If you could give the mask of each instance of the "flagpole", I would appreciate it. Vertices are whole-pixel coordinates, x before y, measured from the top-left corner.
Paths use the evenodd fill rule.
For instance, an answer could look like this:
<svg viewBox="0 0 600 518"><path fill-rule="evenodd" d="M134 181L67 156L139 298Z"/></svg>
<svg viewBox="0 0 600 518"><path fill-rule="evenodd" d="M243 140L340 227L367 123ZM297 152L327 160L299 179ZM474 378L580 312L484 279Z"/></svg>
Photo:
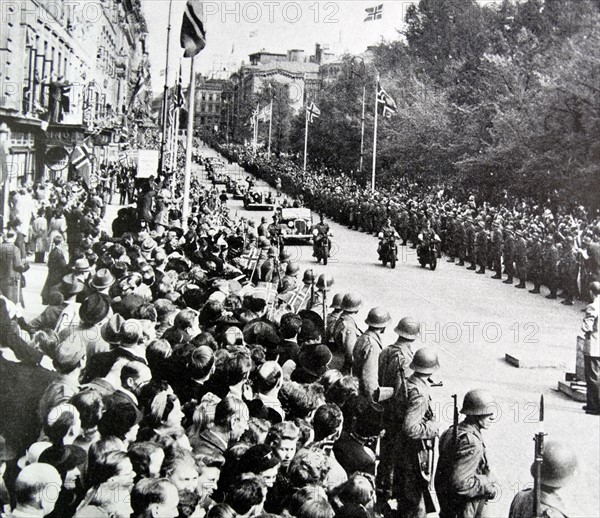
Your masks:
<svg viewBox="0 0 600 518"><path fill-rule="evenodd" d="M363 84L362 106L361 127L361 138L360 153L359 172L362 176L363 169L364 149L364 141L365 119L365 115L366 93L366 86Z"/></svg>
<svg viewBox="0 0 600 518"><path fill-rule="evenodd" d="M379 81L379 73L376 78L375 89L375 107L374 130L373 153L372 169L371 188L372 191L375 191L375 180L376 164L377 142L378 120L378 99L377 97Z"/></svg>
<svg viewBox="0 0 600 518"><path fill-rule="evenodd" d="M182 226L185 231L188 227L189 207L189 203L191 176L192 150L193 144L194 113L195 91L195 75L194 70L195 60L195 56L192 56L191 63L190 82L188 108L188 123L187 128L186 151L184 185L182 215Z"/></svg>
<svg viewBox="0 0 600 518"><path fill-rule="evenodd" d="M270 107L269 126L268 147L268 158L272 157L271 156L271 145L272 125L273 104L273 100L271 98Z"/></svg>
<svg viewBox="0 0 600 518"><path fill-rule="evenodd" d="M303 168L304 172L306 172L307 160L307 146L308 126L308 113L305 109L305 131L304 152L304 161Z"/></svg>
<svg viewBox="0 0 600 518"><path fill-rule="evenodd" d="M174 131L173 140L174 138L173 146L173 150L171 171L172 173L177 163L178 143L178 137L180 122L180 116L181 108L179 107L175 110Z"/></svg>
<svg viewBox="0 0 600 518"><path fill-rule="evenodd" d="M158 174L162 173L164 162L164 157L166 141L167 117L167 108L168 86L168 73L169 53L169 49L171 26L172 4L172 0L169 1L169 9L167 33L166 55L165 66L165 80L163 94L162 117L163 115L162 125L161 144L159 162L159 169Z"/></svg>

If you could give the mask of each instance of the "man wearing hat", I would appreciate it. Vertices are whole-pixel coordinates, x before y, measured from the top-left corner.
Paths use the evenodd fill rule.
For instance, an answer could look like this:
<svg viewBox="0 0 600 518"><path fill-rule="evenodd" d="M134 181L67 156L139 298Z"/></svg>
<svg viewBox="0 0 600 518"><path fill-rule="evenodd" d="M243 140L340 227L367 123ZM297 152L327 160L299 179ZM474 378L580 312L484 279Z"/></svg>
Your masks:
<svg viewBox="0 0 600 518"><path fill-rule="evenodd" d="M329 369L329 365L333 357L331 352L327 346L321 344L317 345L310 345L306 344L302 348L298 358L298 366L293 372L290 379L299 383L313 383L319 381L321 377Z"/></svg>
<svg viewBox="0 0 600 518"><path fill-rule="evenodd" d="M514 266L515 247L514 226L508 225L505 229L505 234L502 253L502 258L505 271L508 277L503 283L506 284L513 284Z"/></svg>
<svg viewBox="0 0 600 518"><path fill-rule="evenodd" d="M115 283L115 279L109 269L105 268L100 268L95 274L90 283L91 288L96 292L102 294L108 295L110 287Z"/></svg>
<svg viewBox="0 0 600 518"><path fill-rule="evenodd" d="M4 240L0 246L0 288L5 297L15 303L23 305L21 286L21 274L29 269L28 263L22 260L20 249L15 245L16 233L14 230L8 230L4 236Z"/></svg>
<svg viewBox="0 0 600 518"><path fill-rule="evenodd" d="M337 350L342 351L345 357L345 361L344 365L340 370L344 373L350 373L353 360L353 353L356 342L360 333L355 320L355 316L362 306L362 299L360 295L356 293L348 293L343 297L341 306L342 312L334 326L333 337Z"/></svg>
<svg viewBox="0 0 600 518"><path fill-rule="evenodd" d="M53 239L52 247L48 256L47 269L47 276L41 294L43 304L48 304L50 292L61 283L62 278L69 273L69 271L63 247L63 239L62 235L58 234Z"/></svg>
<svg viewBox="0 0 600 518"><path fill-rule="evenodd" d="M79 310L81 303L77 300L77 296L82 293L85 287L75 276L74 274L68 274L63 277L60 290L63 295L64 301L66 305L58 319L55 330L58 334L62 329L68 329L71 325L76 325L80 322L79 317Z"/></svg>
<svg viewBox="0 0 600 518"><path fill-rule="evenodd" d="M484 508L488 500L493 499L497 493L496 480L491 472L487 461L486 450L482 435L483 430L487 430L492 425L497 404L490 394L483 390L471 390L465 395L461 412L466 417L462 422L456 423L442 434L439 447L440 455L435 476L435 487L440 506L440 518L486 516Z"/></svg>
<svg viewBox="0 0 600 518"><path fill-rule="evenodd" d="M541 478L540 482L541 490L540 506L537 516L544 518L560 518L573 515L567 508L562 496L566 494L565 488L572 482L578 466L578 460L573 450L564 443L552 440L545 443L541 468ZM514 498L510 506L509 518L528 518L534 516L534 493L531 487L520 491ZM534 462L531 467L532 477L536 467Z"/></svg>
<svg viewBox="0 0 600 518"><path fill-rule="evenodd" d="M398 500L398 508L403 510L405 516L423 516L427 513L434 512L435 508L428 486L432 473L433 440L438 434L439 423L435 421L430 394L429 377L439 369L438 355L434 347L423 347L416 352L409 367L414 372L406 381L406 389L402 398L404 420L400 427L396 453L393 486L393 496Z"/></svg>
<svg viewBox="0 0 600 518"><path fill-rule="evenodd" d="M519 283L514 288L521 289L526 289L526 284L528 272L528 254L527 241L522 230L517 230L516 235L514 257L515 260L516 274L519 279Z"/></svg>
<svg viewBox="0 0 600 518"><path fill-rule="evenodd" d="M379 378L378 374L379 364L379 358L382 348L382 344L381 337L391 318L388 311L382 307L377 307L370 310L365 321L369 328L358 338L353 351L353 365L352 369L353 375L359 379L359 388L361 393L367 400L372 401L374 392L379 388Z"/></svg>

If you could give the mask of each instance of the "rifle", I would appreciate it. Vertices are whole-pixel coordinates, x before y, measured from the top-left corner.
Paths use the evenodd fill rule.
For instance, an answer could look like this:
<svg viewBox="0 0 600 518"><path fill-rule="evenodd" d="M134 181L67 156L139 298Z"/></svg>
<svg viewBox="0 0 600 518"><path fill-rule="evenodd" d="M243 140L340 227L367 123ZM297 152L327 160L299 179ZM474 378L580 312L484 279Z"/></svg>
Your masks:
<svg viewBox="0 0 600 518"><path fill-rule="evenodd" d="M453 403L453 429L452 438L454 447L456 450L458 439L458 430L459 416L457 400L457 394L452 395Z"/></svg>
<svg viewBox="0 0 600 518"><path fill-rule="evenodd" d="M539 422L539 430L534 437L535 446L534 463L534 469L533 510L533 518L541 518L541 469L543 461L544 445L544 438L546 434L543 430L544 414L544 399L543 394L540 397Z"/></svg>

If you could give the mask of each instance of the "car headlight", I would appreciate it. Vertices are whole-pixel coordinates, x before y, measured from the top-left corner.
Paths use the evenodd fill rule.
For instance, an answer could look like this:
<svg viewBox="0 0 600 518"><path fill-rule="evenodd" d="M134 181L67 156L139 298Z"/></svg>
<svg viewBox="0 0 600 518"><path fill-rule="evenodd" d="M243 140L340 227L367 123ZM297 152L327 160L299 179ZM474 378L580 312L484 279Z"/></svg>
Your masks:
<svg viewBox="0 0 600 518"><path fill-rule="evenodd" d="M288 227L291 228L295 227L294 226L294 223L291 221L288 222Z"/></svg>

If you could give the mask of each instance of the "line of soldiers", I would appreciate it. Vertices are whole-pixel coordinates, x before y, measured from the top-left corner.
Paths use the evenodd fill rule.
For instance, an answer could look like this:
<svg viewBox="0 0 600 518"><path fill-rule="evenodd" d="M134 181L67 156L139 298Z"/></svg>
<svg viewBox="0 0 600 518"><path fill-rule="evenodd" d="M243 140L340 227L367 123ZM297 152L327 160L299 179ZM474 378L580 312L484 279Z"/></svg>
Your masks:
<svg viewBox="0 0 600 518"><path fill-rule="evenodd" d="M398 337L395 343L384 348L381 338L392 318L385 308L377 307L370 310L365 321L367 329L361 332L355 318L362 305L361 296L355 293L338 294L334 296L326 325L326 340L333 351L344 358L342 372L350 372L359 379L360 394L381 410L385 431L380 443L380 458L376 478L379 504L384 515L396 517L425 517L427 513L436 511L433 496L433 489L438 498L440 518L485 517L487 503L497 497L499 486L488 462L483 434L494 423L498 406L493 396L484 390L471 390L465 394L461 411L465 418L459 422L456 405L453 426L441 433L440 422L434 413L430 387L438 385L431 379L440 367L437 351L430 345L413 350L421 328L415 318L402 318L394 330ZM572 450L564 444L550 441L545 449L541 473L541 488L540 517L565 517L569 515L559 491L570 482L576 470L577 460ZM518 493L511 506L510 518L533 517L534 494L528 489ZM391 499L396 503L393 510L383 504ZM434 460L436 451L440 453L437 465Z"/></svg>
<svg viewBox="0 0 600 518"><path fill-rule="evenodd" d="M273 182L280 177L284 190L292 197L302 196L307 206L332 218L342 224L377 235L389 217L405 246L410 242L414 249L418 243L418 235L428 220L441 241L439 251L445 253L451 261L461 266L468 262L468 268L482 274L488 269L493 270L495 280L506 274L505 283L511 284L518 278L517 288L525 289L527 280L533 284L531 293L539 293L542 286L548 287L548 299L563 297L565 305L571 305L576 297L588 299L587 286L594 281L600 281L600 219L589 218L581 207L569 215L563 210L553 212L548 208L529 205L523 202L493 207L486 203L477 204L473 195L462 204L437 186L396 185L393 190L382 190L374 193L362 188L347 176L327 175L318 171L301 171L292 163L281 158L252 155L232 145L221 150L264 179Z"/></svg>

